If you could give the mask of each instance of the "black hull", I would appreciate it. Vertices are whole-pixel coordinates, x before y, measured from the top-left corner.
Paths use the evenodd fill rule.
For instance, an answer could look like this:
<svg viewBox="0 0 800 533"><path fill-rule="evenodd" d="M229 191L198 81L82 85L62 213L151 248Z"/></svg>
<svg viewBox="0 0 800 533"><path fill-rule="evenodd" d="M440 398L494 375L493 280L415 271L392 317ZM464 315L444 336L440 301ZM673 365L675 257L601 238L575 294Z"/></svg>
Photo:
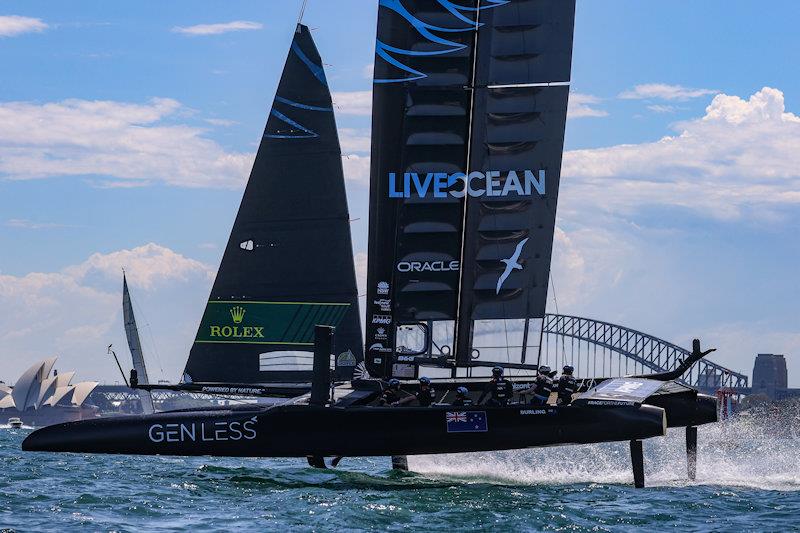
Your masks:
<svg viewBox="0 0 800 533"><path fill-rule="evenodd" d="M448 406L425 408L328 408L298 405L264 409L181 411L70 423L47 427L34 432L23 442L23 450L30 451L194 456L201 455L251 457L376 456L451 453L515 449L558 445L637 440L663 435L667 429L664 409L647 405L599 408L559 407L536 408L528 406L459 409ZM485 423L485 430L456 430L448 424L448 413L472 413Z"/></svg>

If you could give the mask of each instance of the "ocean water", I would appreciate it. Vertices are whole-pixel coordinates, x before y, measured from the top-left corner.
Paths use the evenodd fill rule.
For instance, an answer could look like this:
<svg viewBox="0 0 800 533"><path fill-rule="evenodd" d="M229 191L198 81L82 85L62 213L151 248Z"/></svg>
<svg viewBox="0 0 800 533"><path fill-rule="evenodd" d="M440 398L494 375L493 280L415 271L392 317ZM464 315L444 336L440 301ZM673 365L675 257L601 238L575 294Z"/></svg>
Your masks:
<svg viewBox="0 0 800 533"><path fill-rule="evenodd" d="M645 441L647 489L633 489L627 443L462 455L409 457L412 473L392 472L387 458L345 458L336 470L309 469L302 460L105 456L22 453L19 445L28 431L0 427L0 531L239 531L536 531L800 531L800 441L791 433L772 434L769 424L757 426L743 419L700 428L698 481L687 482L683 430L674 430L666 437Z"/></svg>

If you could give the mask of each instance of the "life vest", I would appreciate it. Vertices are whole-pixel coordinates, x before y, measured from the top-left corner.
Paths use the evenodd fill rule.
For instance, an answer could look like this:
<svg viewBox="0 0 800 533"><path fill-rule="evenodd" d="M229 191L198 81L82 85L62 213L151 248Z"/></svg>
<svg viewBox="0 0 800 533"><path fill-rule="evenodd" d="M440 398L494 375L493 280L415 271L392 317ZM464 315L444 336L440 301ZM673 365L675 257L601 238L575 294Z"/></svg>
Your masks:
<svg viewBox="0 0 800 533"><path fill-rule="evenodd" d="M504 378L500 378L493 383L491 394L493 399L502 402L506 402L511 399L513 388L510 382Z"/></svg>
<svg viewBox="0 0 800 533"><path fill-rule="evenodd" d="M577 381L572 375L562 375L558 382L558 398L560 403L567 405L571 403L573 394L577 391Z"/></svg>
<svg viewBox="0 0 800 533"><path fill-rule="evenodd" d="M543 374L539 374L536 379L536 383L535 390L534 394L537 396L547 398L549 397L553 390L553 380L548 376Z"/></svg>
<svg viewBox="0 0 800 533"><path fill-rule="evenodd" d="M415 395L420 405L420 406L427 407L434 403L436 399L436 395L435 391L432 387L428 387L427 390L421 389Z"/></svg>

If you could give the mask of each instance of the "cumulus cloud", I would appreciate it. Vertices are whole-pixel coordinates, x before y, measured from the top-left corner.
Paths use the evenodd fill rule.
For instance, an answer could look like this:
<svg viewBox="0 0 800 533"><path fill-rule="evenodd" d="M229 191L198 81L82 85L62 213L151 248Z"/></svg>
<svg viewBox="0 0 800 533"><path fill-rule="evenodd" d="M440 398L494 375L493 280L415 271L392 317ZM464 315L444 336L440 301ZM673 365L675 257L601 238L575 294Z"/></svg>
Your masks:
<svg viewBox="0 0 800 533"><path fill-rule="evenodd" d="M237 31L259 30L263 28L263 24L256 22L239 20L225 23L202 24L184 27L177 26L172 28L172 32L186 35L195 36L217 35Z"/></svg>
<svg viewBox="0 0 800 533"><path fill-rule="evenodd" d="M178 100L155 98L143 104L108 101L95 101L72 99L51 103L7 102L0 105L0 176L12 179L31 179L55 176L90 176L104 179L147 182L158 181L172 185L192 187L241 187L249 172L255 154L227 151L217 143L204 136L204 129L173 123L185 110Z"/></svg>
<svg viewBox="0 0 800 533"><path fill-rule="evenodd" d="M41 32L48 28L48 25L40 19L20 16L12 16L0 16L0 37L12 37L26 33Z"/></svg>
<svg viewBox="0 0 800 533"><path fill-rule="evenodd" d="M569 119L583 118L588 117L604 117L609 115L607 111L594 107L602 101L600 98L592 95L580 93L571 93L569 97L568 113L567 115Z"/></svg>
<svg viewBox="0 0 800 533"><path fill-rule="evenodd" d="M627 90L619 94L619 98L636 100L647 99L653 99L683 101L709 95L716 94L720 91L709 89L687 88L680 85L672 85L660 83L645 84L637 85L632 89Z"/></svg>
<svg viewBox="0 0 800 533"><path fill-rule="evenodd" d="M338 114L342 115L371 116L372 106L372 90L366 91L336 92L332 93L333 102Z"/></svg>
<svg viewBox="0 0 800 533"><path fill-rule="evenodd" d="M121 320L121 266L128 266L128 279L135 296L144 298L156 290L160 308L150 309L177 339L162 339L179 354L185 354L185 348L190 342L202 304L193 302L192 308L197 307L197 312L186 315L187 297L170 293L176 287L188 287L201 298L206 297L212 271L210 267L156 244L149 244L132 249L93 255L85 261L56 272L41 272L18 276L0 274L0 306L8 312L0 313L0 343L4 365L2 378L12 380L36 360L56 354L60 356L59 366L65 365L77 370L83 379L99 379L116 376L113 363L105 358L105 348L110 341L124 347L124 331ZM186 355L177 355L175 365L182 365ZM140 320L140 327L146 323Z"/></svg>
<svg viewBox="0 0 800 533"><path fill-rule="evenodd" d="M358 152L367 153L371 150L371 134L369 129L341 128L338 130L342 151L346 153Z"/></svg>
<svg viewBox="0 0 800 533"><path fill-rule="evenodd" d="M121 250L107 254L95 253L82 263L65 269L64 273L76 280L83 281L99 276L106 279L118 281L121 272L125 268L130 282L148 290L161 283L177 281L187 281L190 277L199 275L208 279L213 279L214 270L201 262L186 257L160 245L150 243L130 250Z"/></svg>
<svg viewBox="0 0 800 533"><path fill-rule="evenodd" d="M608 210L625 212L643 208L654 204L685 207L718 218L727 219L739 217L744 209L755 206L763 207L800 204L800 117L785 110L783 92L772 88L764 88L746 100L736 96L718 94L707 108L705 116L675 125L678 134L664 137L656 142L614 146L606 148L570 151L565 154L563 173L569 192L578 196L586 203Z"/></svg>
<svg viewBox="0 0 800 533"><path fill-rule="evenodd" d="M370 157L353 154L343 155L343 166L345 179L365 186L369 186L370 170Z"/></svg>

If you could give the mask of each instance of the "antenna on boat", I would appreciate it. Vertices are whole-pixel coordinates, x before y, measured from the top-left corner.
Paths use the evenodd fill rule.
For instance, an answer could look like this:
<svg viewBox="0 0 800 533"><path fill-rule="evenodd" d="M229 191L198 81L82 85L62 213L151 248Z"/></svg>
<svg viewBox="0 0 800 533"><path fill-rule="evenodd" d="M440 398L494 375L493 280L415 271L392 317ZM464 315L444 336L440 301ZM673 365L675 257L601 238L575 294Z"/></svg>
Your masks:
<svg viewBox="0 0 800 533"><path fill-rule="evenodd" d="M302 21L308 2L308 0L303 0L302 4L297 23L298 23L298 25L302 23Z"/></svg>
<svg viewBox="0 0 800 533"><path fill-rule="evenodd" d="M122 368L117 356L115 352L112 348L113 344L110 344L107 349L107 354L112 355L118 367L121 374L126 387L130 386L129 385L128 381Z"/></svg>

